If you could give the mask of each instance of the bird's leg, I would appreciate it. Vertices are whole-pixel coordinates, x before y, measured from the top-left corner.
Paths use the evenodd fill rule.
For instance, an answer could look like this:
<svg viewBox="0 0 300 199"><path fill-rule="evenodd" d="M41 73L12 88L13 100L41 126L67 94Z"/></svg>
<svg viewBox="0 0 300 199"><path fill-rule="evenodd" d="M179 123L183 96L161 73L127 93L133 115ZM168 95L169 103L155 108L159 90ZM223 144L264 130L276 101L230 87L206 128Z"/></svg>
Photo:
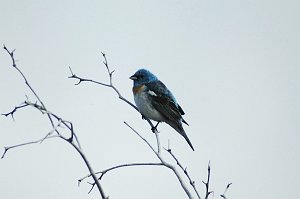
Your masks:
<svg viewBox="0 0 300 199"><path fill-rule="evenodd" d="M153 129L151 129L154 133L155 129L158 133L157 127L160 122L156 122L158 123L153 127L151 128Z"/></svg>

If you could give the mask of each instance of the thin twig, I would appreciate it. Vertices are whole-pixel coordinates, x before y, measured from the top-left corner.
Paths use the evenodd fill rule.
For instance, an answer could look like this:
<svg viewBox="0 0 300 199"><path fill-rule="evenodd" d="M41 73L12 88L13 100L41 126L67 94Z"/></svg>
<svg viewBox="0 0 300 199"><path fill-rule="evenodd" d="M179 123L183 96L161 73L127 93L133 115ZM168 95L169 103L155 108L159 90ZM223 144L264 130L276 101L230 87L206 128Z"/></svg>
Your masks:
<svg viewBox="0 0 300 199"><path fill-rule="evenodd" d="M98 176L98 180L101 180L106 173L110 171L122 168L138 166L165 166L161 163L126 163L128 164L123 164L111 167L98 172L95 172L96 176L97 174L101 174L99 178ZM89 174L85 176L78 180L78 185L84 180L87 178L88 178L92 175Z"/></svg>
<svg viewBox="0 0 300 199"><path fill-rule="evenodd" d="M178 166L179 166L187 177L190 183L190 184L193 188L198 198L198 199L202 199L201 198L197 190L195 185L195 181L193 181L188 173L187 168L184 168L181 163L180 163L178 159L173 153L170 148L168 149L163 148L173 157L173 158L176 162Z"/></svg>
<svg viewBox="0 0 300 199"><path fill-rule="evenodd" d="M224 199L228 199L227 198L225 195L227 191L232 184L233 183L229 183L229 185L228 183L223 194L219 195Z"/></svg>
<svg viewBox="0 0 300 199"><path fill-rule="evenodd" d="M11 116L14 121L14 114L17 110L25 107L29 105L24 103L22 104L24 105L15 106L13 110L7 113L5 113L1 114L7 117L10 115L11 115Z"/></svg>
<svg viewBox="0 0 300 199"><path fill-rule="evenodd" d="M210 166L210 162L209 160L208 166L208 170L207 181L205 182L206 181L202 181L204 184L206 188L205 195L205 199L208 199L209 195L213 193L213 191L209 191L210 175L211 167Z"/></svg>
<svg viewBox="0 0 300 199"><path fill-rule="evenodd" d="M8 151L8 150L19 147L32 144L41 143L41 141L45 138L40 139L35 141L34 141L23 143L11 146L5 147L4 146L4 151L1 157L2 160L6 154ZM45 139L55 138L57 138L60 136L56 135L52 135L54 136L49 136Z"/></svg>

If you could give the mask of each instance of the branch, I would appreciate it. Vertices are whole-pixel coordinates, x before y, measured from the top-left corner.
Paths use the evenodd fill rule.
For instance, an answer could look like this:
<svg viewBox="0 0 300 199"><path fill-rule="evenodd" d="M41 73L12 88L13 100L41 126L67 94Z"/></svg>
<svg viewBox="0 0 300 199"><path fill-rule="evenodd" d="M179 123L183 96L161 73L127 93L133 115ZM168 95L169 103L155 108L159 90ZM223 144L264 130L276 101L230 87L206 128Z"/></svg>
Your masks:
<svg viewBox="0 0 300 199"><path fill-rule="evenodd" d="M187 168L184 168L176 157L172 152L171 149L165 149L173 158L176 162L177 164L182 170L189 180L190 185L192 186L198 198L198 199L202 199L201 198L197 190L195 185L195 181L193 181L188 173Z"/></svg>
<svg viewBox="0 0 300 199"><path fill-rule="evenodd" d="M210 172L211 170L210 166L210 162L209 160L208 166L208 170L207 181L206 182L202 181L204 184L206 188L205 197L205 199L208 199L209 195L213 193L213 191L209 191L210 176Z"/></svg>
<svg viewBox="0 0 300 199"><path fill-rule="evenodd" d="M104 59L103 63L105 66L106 67L109 78L109 83L104 83L85 78L80 77L73 73L71 67L69 67L71 74L72 75L67 78L79 80L78 81L75 85L78 85L83 82L91 82L97 84L113 89L117 94L119 99L120 99L129 105L133 108L138 112L140 113L137 107L132 103L128 100L122 96L118 89L113 85L113 73L116 71L111 71L108 65L107 59L105 53L102 52L102 55ZM155 133L156 138L157 142L158 153L160 153L160 146L158 138L158 132L157 130L151 121L147 118L143 116L144 119L147 120L147 121L151 127L152 132Z"/></svg>
<svg viewBox="0 0 300 199"><path fill-rule="evenodd" d="M8 151L8 150L19 147L32 144L40 143L44 140L46 140L44 138L34 141L23 143L11 146L5 147L4 146L4 151L1 157L2 160L6 154ZM48 136L46 139L54 138L58 138L60 136L56 135L53 135L55 136Z"/></svg>
<svg viewBox="0 0 300 199"><path fill-rule="evenodd" d="M100 180L101 180L106 173L110 171L122 168L138 166L165 166L161 163L126 163L128 164L123 164L111 167L95 173L96 174L101 174L99 178L97 179ZM78 180L78 185L84 180L87 178L88 178L92 175L89 174L85 176ZM92 185L94 184L89 183Z"/></svg>
<svg viewBox="0 0 300 199"><path fill-rule="evenodd" d="M145 118L151 127L152 132L155 133L157 144L157 152L154 148L148 141L144 138L134 129L128 124L125 121L124 123L142 139L151 149L155 154L159 160L160 160L162 165L172 170L176 176L180 183L182 187L190 199L192 196L184 183L175 167L168 163L164 161L160 154L161 150L160 148L161 148L157 129L155 127L152 123L148 118L142 117ZM73 73L71 67L69 68L71 73L71 77L70 75L69 78L78 80L78 82L74 85L78 85L83 82L89 82L101 85L107 87L112 88L117 94L119 98L128 104L132 107L137 111L139 112L138 108L133 104L121 95L121 94L118 90L113 84L113 75L114 71L111 71L108 65L107 59L105 53L101 53L104 59L103 64L105 65L108 75L109 79L109 83L104 83L85 78L80 77ZM84 179L90 176L88 175L79 180L80 183L83 179ZM89 183L92 185L90 192L93 189L94 185L93 183ZM103 174L102 172L102 174L99 179L99 180L102 178ZM189 182L192 184L194 183Z"/></svg>
<svg viewBox="0 0 300 199"><path fill-rule="evenodd" d="M2 156L2 158L3 158L7 151L10 149L30 144L32 144L40 142L51 137L57 137L55 136L49 136L54 132L56 132L58 137L64 140L68 143L72 145L74 148L80 155L84 161L92 177L96 184L102 199L107 199L107 198L104 193L103 189L98 180L89 162L81 149L79 142L73 128L73 124L52 113L47 110L44 104L33 88L29 83L27 79L23 73L17 66L15 62L14 54L15 50L11 51L10 52L4 44L4 50L9 54L12 61L13 66L19 73L23 78L26 84L37 99L38 101L41 105L40 105L36 103L32 103L28 100L29 101L25 101L25 105L23 106L16 107L10 112L6 114L4 114L4 116L13 115L19 108L23 108L26 105L32 106L32 107L36 108L44 114L47 114L49 120L52 126L53 130L48 133L45 137L37 141L30 142L17 145L9 147L5 147L5 150ZM68 139L62 136L59 132L57 128L59 125L55 128L53 120L52 116L53 117L58 120L59 124L62 123L71 133L71 138ZM73 136L76 138L77 144L73 142Z"/></svg>
<svg viewBox="0 0 300 199"><path fill-rule="evenodd" d="M137 166L163 166L168 168L172 170L174 169L172 168L170 168L168 164L160 163L131 163L129 164L124 164L115 166L104 170L99 172L96 172L96 174L101 174L98 180L101 180L104 175L105 174L109 171L121 168ZM81 182L81 181L91 176L89 175L86 176L78 180L78 186ZM90 193L93 189L95 185L95 183L91 183L89 182L87 183L91 185L91 188L89 192L87 193ZM189 197L190 198L192 198L190 194ZM175 172L175 174L179 174L177 173ZM175 175L178 176L180 175Z"/></svg>
<svg viewBox="0 0 300 199"><path fill-rule="evenodd" d="M44 104L33 88L30 84L27 79L23 73L17 66L15 62L14 54L15 50L15 49L11 51L10 52L4 44L3 46L4 50L8 53L12 61L12 65L19 73L22 77L24 79L25 83L37 99L42 106L44 110L45 109L46 111L46 108ZM49 119L52 126L52 128L54 128L54 124L52 119L50 115L48 114L47 113L48 119Z"/></svg>
<svg viewBox="0 0 300 199"><path fill-rule="evenodd" d="M189 198L191 199L193 198L190 192L186 186L180 175L174 166L166 162L165 162L160 153L156 152L152 145L142 136L132 127L128 124L129 123L124 122L126 126L127 126L137 135L148 145L158 158L164 166L172 170L180 183L181 186Z"/></svg>
<svg viewBox="0 0 300 199"><path fill-rule="evenodd" d="M2 115L6 117L8 117L10 114L11 116L14 121L14 114L17 110L25 107L29 105L24 103L22 104L24 105L15 106L13 110L7 113L3 113Z"/></svg>
<svg viewBox="0 0 300 199"><path fill-rule="evenodd" d="M180 183L182 187L190 199L192 196L181 178L178 172L174 166L164 161L160 153L161 152L161 148L157 129L155 127L152 123L148 118L143 117L148 122L151 127L152 132L155 133L157 144L157 152L154 148L148 141L144 138L132 127L128 123L124 122L126 126L130 128L134 132L146 143L155 154L161 163L152 163L155 165L160 164L158 165L164 166L172 170L176 176ZM101 85L113 89L121 100L128 104L137 111L139 112L138 108L133 104L121 95L117 88L113 84L113 75L115 71L111 71L108 65L107 59L105 53L101 52L104 59L103 64L105 65L108 75L109 79L109 83L104 83L100 82L90 79L80 77L73 73L71 67L69 67L71 74L70 79L75 79L79 81L74 85L78 85L83 82L89 82ZM196 188L195 183L191 178L187 171L187 169L182 166L179 161L171 151L171 149L165 149L173 157L177 164L187 177L191 186L192 186L198 198L198 199L202 199L201 198ZM104 174L108 171L119 168L130 166L141 166L145 164L148 165L153 165L148 163L134 163L128 164L119 165L96 173L101 175L98 180L101 180ZM202 181L206 187L206 192L205 199L207 199L212 192L213 191L209 191L210 171L210 163L208 166L208 177L207 182ZM86 178L90 177L90 174L78 180L80 182ZM96 183L88 183L92 185L90 190L91 192Z"/></svg>

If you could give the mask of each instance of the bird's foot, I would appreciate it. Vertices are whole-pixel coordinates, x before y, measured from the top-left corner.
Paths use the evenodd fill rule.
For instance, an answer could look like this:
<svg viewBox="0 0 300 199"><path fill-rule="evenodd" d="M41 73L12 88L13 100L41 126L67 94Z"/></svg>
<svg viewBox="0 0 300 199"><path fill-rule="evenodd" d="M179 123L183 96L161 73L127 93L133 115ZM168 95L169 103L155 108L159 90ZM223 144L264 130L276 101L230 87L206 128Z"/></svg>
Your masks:
<svg viewBox="0 0 300 199"><path fill-rule="evenodd" d="M154 131L158 132L157 127L160 122L158 122L155 126L151 128L152 132L156 132Z"/></svg>

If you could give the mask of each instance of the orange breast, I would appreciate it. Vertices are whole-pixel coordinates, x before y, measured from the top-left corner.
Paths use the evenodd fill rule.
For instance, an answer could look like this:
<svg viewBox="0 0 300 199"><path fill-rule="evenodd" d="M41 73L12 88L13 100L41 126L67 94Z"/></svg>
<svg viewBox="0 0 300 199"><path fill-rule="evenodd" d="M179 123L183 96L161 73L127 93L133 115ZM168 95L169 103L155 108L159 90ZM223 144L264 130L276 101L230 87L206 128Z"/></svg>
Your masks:
<svg viewBox="0 0 300 199"><path fill-rule="evenodd" d="M133 87L133 89L132 90L134 95L143 91L145 86L146 85L142 85L138 86Z"/></svg>

